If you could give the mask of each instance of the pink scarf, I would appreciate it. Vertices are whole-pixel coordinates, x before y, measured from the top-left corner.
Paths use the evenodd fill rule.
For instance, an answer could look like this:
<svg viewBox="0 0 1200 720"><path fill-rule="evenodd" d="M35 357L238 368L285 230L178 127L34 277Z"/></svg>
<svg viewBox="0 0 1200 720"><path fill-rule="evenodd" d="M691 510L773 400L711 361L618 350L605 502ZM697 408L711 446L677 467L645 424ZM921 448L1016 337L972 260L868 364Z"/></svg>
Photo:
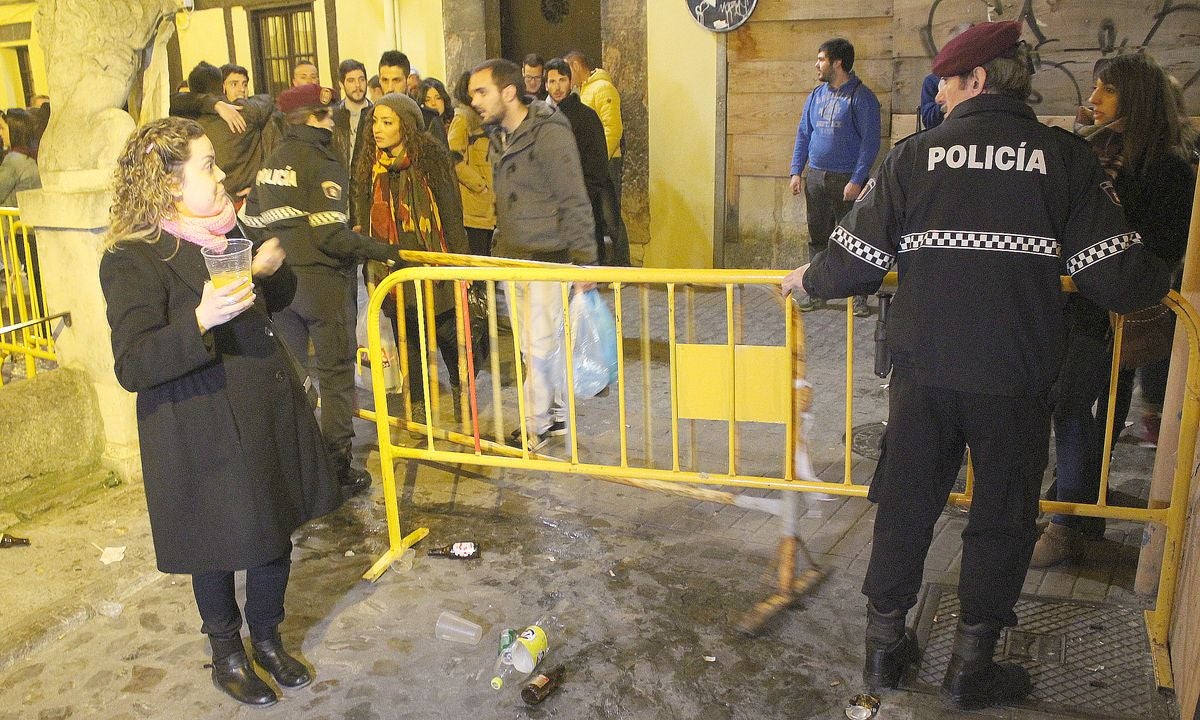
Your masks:
<svg viewBox="0 0 1200 720"><path fill-rule="evenodd" d="M236 224L236 211L233 204L226 198L221 211L215 215L206 217L180 216L170 219L161 219L160 226L163 231L204 248L223 249L227 243L225 235Z"/></svg>

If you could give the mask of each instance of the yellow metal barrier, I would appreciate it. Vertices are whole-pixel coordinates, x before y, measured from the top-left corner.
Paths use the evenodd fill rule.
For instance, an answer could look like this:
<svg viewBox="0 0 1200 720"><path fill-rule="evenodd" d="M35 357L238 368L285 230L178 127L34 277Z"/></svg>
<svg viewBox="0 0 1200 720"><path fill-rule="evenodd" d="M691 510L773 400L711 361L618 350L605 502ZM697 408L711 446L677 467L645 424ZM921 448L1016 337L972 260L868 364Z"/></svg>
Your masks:
<svg viewBox="0 0 1200 720"><path fill-rule="evenodd" d="M852 483L850 472L854 318L847 307L846 434L845 470L842 483L821 482L812 472L803 438L812 391L805 378L804 322L794 303L784 303L777 292L785 272L764 270L662 270L627 268L584 268L435 253L406 253L407 260L444 265L440 267L412 267L390 275L372 294L368 311L369 349L376 408L386 408L378 319L383 297L393 289L413 293L426 312L418 314L421 353L429 371L421 374L426 401L424 417L413 417L406 401L403 419L368 411L361 414L377 423L390 548L363 576L376 580L401 553L428 533L427 528L401 534L394 465L398 458L578 474L728 503L732 496L691 486L704 485L815 492L864 497L868 487ZM581 456L578 434L568 433L568 457L557 458L524 450L529 431L525 426L524 393L514 391L523 447L505 445L497 318L497 283L545 282L558 284L564 311L566 387L571 388L571 328L567 306L571 282L611 283L618 344L617 417L618 450L611 459ZM1105 462L1098 503L1084 504L1042 501L1043 511L1159 523L1168 529L1155 609L1145 612L1159 685L1172 686L1167 646L1190 489L1190 468L1200 416L1200 320L1191 305L1173 292L1163 301L1176 313L1188 333L1189 363L1171 505L1146 509L1108 506L1105 497L1109 470ZM459 373L461 394L458 431L440 428L431 282L456 282L460 368L446 368ZM492 439L485 439L474 376L465 377L464 317L466 283L484 283L489 310ZM651 286L665 288L666 322L666 382L671 408L668 421L669 467L656 463L652 403L654 345L650 334ZM782 428L780 472L747 471L738 455L739 434L748 423L765 423ZM782 317L783 344L752 344L745 341L743 295L753 290L770 294ZM724 322L724 342L697 342L694 313L698 291L722 301ZM720 468L702 469L697 448L697 422L724 423L725 461ZM627 301L632 287L639 306L640 338L640 388L627 377L626 343ZM633 423L628 395L640 389L642 441L641 458L633 457L628 431ZM509 321L512 328L515 388L522 388L524 379L519 347L520 321L509 290ZM780 592L793 586L790 554L799 541L785 534L780 546ZM415 448L393 442L392 428L419 433L423 441ZM575 394L567 392L567 428L579 427ZM685 308L684 342L679 341L676 307L681 286ZM950 502L969 505L973 479L969 467L966 492L951 494ZM688 462L681 462L681 420L688 424ZM759 605L778 610L795 597L785 593ZM760 508L786 517L782 505L758 498ZM1122 325L1117 323L1115 357L1119 358ZM1063 290L1074 289L1066 277ZM1113 406L1109 404L1110 438ZM402 326L397 341L405 342Z"/></svg>
<svg viewBox="0 0 1200 720"><path fill-rule="evenodd" d="M3 292L0 296L0 364L5 363L10 355L23 355L25 376L32 377L37 373L36 359L56 361L52 329L46 321L50 319L45 308L35 261L36 253L29 227L20 222L18 211L14 208L0 208L0 263L3 269ZM0 373L0 387L4 376ZM23 260L26 267L22 269Z"/></svg>

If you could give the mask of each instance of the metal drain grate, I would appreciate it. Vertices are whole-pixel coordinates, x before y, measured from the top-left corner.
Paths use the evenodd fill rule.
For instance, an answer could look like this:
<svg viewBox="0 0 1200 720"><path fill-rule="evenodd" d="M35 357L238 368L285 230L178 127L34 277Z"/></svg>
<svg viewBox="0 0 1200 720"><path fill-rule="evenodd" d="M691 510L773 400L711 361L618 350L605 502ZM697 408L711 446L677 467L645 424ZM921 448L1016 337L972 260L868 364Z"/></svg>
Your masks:
<svg viewBox="0 0 1200 720"><path fill-rule="evenodd" d="M1022 595L1015 609L1021 625L1006 630L997 646L996 659L1018 663L1030 671L1034 687L1032 695L1017 706L1048 712L1116 720L1158 720L1171 717L1171 703L1157 692L1142 611L1138 609L1068 600L1052 600ZM916 630L923 653L916 675L905 679L904 689L927 693L938 692L950 658L960 610L956 587L930 583L926 589Z"/></svg>

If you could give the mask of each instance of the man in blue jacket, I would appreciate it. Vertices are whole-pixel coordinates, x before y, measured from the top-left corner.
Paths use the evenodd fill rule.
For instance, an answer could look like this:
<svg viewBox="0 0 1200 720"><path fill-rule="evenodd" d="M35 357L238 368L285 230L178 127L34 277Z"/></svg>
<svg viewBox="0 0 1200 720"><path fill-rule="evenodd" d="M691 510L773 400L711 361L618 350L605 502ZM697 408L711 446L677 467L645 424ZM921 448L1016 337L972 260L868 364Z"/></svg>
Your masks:
<svg viewBox="0 0 1200 720"><path fill-rule="evenodd" d="M853 45L845 39L833 38L819 46L816 63L819 85L806 100L797 131L790 171L790 189L794 195L805 194L811 258L826 248L831 233L862 190L880 146L881 126L879 102L871 90L863 85L853 71L855 53ZM824 299L805 296L800 299L800 309L806 312L824 307ZM854 297L854 314L861 317L870 314L865 294ZM801 177L807 163L808 169L806 180Z"/></svg>

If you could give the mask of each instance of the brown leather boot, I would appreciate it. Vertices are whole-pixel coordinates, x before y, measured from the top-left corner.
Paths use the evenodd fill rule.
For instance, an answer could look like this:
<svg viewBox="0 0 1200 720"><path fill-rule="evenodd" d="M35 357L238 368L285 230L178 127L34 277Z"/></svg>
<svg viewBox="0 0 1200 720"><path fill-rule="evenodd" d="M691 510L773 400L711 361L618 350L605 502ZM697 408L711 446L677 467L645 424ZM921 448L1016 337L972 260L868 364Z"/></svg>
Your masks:
<svg viewBox="0 0 1200 720"><path fill-rule="evenodd" d="M1086 542L1080 531L1076 528L1049 522L1036 544L1031 558L1030 567L1036 569L1051 567L1064 562L1074 563L1082 559L1085 553Z"/></svg>

